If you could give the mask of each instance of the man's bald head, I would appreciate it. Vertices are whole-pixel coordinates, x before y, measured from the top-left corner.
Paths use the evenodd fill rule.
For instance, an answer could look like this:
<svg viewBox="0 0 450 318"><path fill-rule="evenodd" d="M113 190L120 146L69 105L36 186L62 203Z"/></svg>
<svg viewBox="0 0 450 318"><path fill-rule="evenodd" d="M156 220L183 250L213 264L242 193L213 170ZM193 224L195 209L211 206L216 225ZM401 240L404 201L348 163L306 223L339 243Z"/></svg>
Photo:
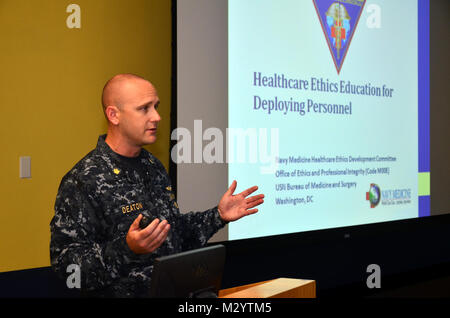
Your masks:
<svg viewBox="0 0 450 318"><path fill-rule="evenodd" d="M160 102L156 89L150 82L139 76L132 74L118 74L109 80L104 87L102 97L102 103L105 116L108 121L108 130L106 142L116 152L133 156L140 151L140 147L154 143L156 139L157 126L161 119L157 110Z"/></svg>
<svg viewBox="0 0 450 318"><path fill-rule="evenodd" d="M137 75L131 74L118 74L108 80L103 89L102 96L102 103L104 113L108 106L115 106L121 109L125 102L128 96L127 93L137 83L142 81L148 83L155 90L154 86L150 82L143 78Z"/></svg>

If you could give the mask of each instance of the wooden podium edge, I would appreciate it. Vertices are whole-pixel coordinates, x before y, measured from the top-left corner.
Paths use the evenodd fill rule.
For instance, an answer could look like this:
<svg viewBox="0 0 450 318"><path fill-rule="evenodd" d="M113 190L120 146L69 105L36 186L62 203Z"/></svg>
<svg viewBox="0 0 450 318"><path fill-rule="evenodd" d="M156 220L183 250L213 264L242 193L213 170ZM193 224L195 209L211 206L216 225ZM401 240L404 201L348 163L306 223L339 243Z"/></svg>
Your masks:
<svg viewBox="0 0 450 318"><path fill-rule="evenodd" d="M219 291L219 298L316 298L316 283L314 280L310 280L286 278L277 278L277 279L254 283L236 287L225 289Z"/></svg>

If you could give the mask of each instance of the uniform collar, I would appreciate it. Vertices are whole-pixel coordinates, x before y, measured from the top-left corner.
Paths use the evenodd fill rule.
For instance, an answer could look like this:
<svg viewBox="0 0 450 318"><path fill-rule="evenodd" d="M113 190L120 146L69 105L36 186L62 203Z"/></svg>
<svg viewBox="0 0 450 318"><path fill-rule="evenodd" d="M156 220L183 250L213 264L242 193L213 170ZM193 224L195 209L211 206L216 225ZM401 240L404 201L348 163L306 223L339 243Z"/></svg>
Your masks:
<svg viewBox="0 0 450 318"><path fill-rule="evenodd" d="M149 156L146 151L142 147L140 154L135 158L128 158L121 155L113 151L110 147L106 142L106 134L99 136L96 149L101 155L105 155L108 157L112 158L114 161L122 163L127 160L135 160L144 159L144 160L149 158Z"/></svg>
<svg viewBox="0 0 450 318"><path fill-rule="evenodd" d="M96 149L102 154L104 154L117 160L119 160L119 157L117 153L113 151L110 147L106 142L106 134L99 136Z"/></svg>

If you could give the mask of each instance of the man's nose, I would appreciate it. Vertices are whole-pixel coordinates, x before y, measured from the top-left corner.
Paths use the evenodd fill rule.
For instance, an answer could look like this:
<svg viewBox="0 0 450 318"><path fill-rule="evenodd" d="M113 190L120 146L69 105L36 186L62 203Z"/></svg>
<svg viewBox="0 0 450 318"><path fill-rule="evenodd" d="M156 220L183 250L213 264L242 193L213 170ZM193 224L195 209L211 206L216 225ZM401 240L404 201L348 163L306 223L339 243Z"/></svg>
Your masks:
<svg viewBox="0 0 450 318"><path fill-rule="evenodd" d="M150 120L153 122L158 122L162 119L161 118L157 110L155 109L153 109L152 113L151 111L151 116Z"/></svg>

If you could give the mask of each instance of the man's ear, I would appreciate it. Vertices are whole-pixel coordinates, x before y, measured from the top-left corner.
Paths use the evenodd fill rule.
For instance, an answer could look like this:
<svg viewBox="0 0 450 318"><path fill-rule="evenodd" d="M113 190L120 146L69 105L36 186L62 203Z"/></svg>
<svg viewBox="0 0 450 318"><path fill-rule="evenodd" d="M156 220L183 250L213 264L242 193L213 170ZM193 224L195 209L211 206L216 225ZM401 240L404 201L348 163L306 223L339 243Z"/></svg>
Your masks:
<svg viewBox="0 0 450 318"><path fill-rule="evenodd" d="M120 112L117 106L107 106L105 110L105 113L108 120L114 125L118 125L120 121Z"/></svg>

